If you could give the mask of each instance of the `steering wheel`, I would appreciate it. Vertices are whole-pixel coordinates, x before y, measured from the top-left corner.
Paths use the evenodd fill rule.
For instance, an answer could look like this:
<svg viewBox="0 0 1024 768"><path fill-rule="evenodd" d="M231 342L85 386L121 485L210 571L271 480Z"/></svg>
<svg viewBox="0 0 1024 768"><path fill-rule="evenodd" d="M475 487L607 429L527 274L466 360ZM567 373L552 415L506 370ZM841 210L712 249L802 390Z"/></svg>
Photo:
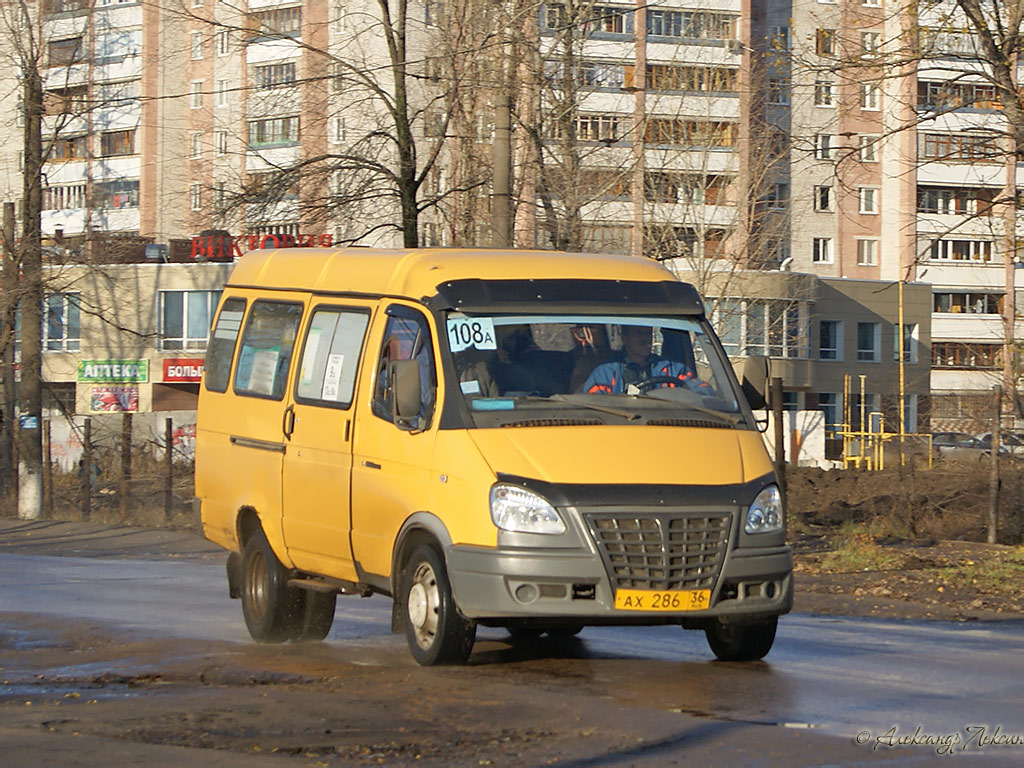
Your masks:
<svg viewBox="0 0 1024 768"><path fill-rule="evenodd" d="M681 389L684 385L684 381L676 376L662 375L657 375L641 380L634 385L643 393L664 384L672 384Z"/></svg>

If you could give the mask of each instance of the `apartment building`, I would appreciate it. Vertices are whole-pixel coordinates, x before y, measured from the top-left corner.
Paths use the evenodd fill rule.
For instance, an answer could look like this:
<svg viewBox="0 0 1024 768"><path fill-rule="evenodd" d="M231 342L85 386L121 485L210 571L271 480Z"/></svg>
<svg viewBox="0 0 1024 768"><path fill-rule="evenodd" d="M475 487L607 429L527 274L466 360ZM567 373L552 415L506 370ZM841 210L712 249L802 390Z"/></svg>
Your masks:
<svg viewBox="0 0 1024 768"><path fill-rule="evenodd" d="M211 229L235 235L234 257L270 236L314 243L403 244L402 224L415 219L421 244L482 244L494 236L491 204L496 111L501 93L511 100L511 203L515 244L638 253L664 260L711 297L710 310L726 338L739 326L796 339L774 357L833 362L839 330L824 301L804 301L803 295L768 296L737 276L737 266L876 284L881 297L900 279L933 285L931 322L905 320L903 336L932 368L933 415L946 419L964 415L1004 373L1004 317L1012 317L1016 271L1006 254L1005 216L988 207L1017 173L989 151L1001 116L962 35L945 31L953 3L943 0L920 4L932 58L893 76L888 57L906 37L908 21L894 0L716 0L503 2L412 0L404 21L404 91L395 84L392 54L376 1L337 2L170 0L153 4L115 0L46 0L36 5L45 43L46 135L53 139L45 169L43 231L101 259L112 239L169 244ZM0 193L15 201L21 194L18 88L8 70L0 167ZM785 380L790 403L812 409L837 388L794 374ZM847 348L883 350L891 332L870 330L846 340ZM888 372L870 390L882 400L892 395ZM411 147L412 176L395 158ZM399 180L412 184L414 199L399 195ZM777 302L760 305L748 315L750 297ZM842 326L847 333L871 318ZM842 358L853 371L862 360ZM768 280L782 292L791 283ZM799 310L774 312L788 302Z"/></svg>
<svg viewBox="0 0 1024 768"><path fill-rule="evenodd" d="M1020 183L1015 157L1008 159L1001 136L1007 125L976 39L951 0L905 4L886 0L809 1L768 3L769 34L788 41L792 76L786 81L788 121L802 129L793 131L790 211L792 268L840 278L920 281L932 285L931 350L931 428L971 428L973 419L989 412L993 385L1015 386L1017 377L1009 343L1024 330L1016 319L1015 294L1021 287L1011 213L993 201L1009 199Z"/></svg>

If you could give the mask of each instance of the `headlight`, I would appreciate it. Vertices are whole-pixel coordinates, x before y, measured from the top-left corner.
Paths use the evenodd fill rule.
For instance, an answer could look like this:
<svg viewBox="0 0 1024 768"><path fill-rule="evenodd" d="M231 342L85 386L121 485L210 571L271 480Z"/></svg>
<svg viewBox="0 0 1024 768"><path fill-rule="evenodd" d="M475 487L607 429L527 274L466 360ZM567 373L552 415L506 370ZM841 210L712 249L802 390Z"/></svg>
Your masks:
<svg viewBox="0 0 1024 768"><path fill-rule="evenodd" d="M553 507L542 497L528 490L515 486L498 484L492 487L490 493L490 509L493 522L501 529L513 532L550 534L560 534L566 531L565 525Z"/></svg>
<svg viewBox="0 0 1024 768"><path fill-rule="evenodd" d="M748 509L746 517L745 532L751 534L781 530L783 526L783 511L781 495L777 486L769 485L758 494Z"/></svg>

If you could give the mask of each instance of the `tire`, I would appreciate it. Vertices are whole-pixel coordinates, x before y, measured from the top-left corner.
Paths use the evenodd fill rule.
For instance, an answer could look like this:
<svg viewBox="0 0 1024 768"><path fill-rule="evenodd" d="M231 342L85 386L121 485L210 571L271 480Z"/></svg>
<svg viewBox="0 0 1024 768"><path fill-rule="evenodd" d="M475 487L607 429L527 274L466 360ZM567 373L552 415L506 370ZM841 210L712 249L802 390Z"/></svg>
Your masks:
<svg viewBox="0 0 1024 768"><path fill-rule="evenodd" d="M435 546L421 545L415 549L404 570L399 598L404 612L407 640L414 659L422 666L465 663L470 653L475 639L476 625L460 615L453 597L443 560Z"/></svg>
<svg viewBox="0 0 1024 768"><path fill-rule="evenodd" d="M256 530L243 548L241 596L243 615L250 634L258 643L279 643L292 639L301 628L302 594L300 590L287 587L288 572L274 554L262 530Z"/></svg>
<svg viewBox="0 0 1024 768"><path fill-rule="evenodd" d="M317 642L325 639L329 633L334 620L336 606L337 592L321 592L313 590L300 590L305 593L302 595L303 609L301 615L301 622L297 622L295 627L296 633L293 639L299 641Z"/></svg>
<svg viewBox="0 0 1024 768"><path fill-rule="evenodd" d="M752 661L761 659L769 652L773 644L777 628L778 617L774 617L767 621L754 624L731 623L726 624L716 621L705 629L706 638L711 649L718 659L724 661Z"/></svg>

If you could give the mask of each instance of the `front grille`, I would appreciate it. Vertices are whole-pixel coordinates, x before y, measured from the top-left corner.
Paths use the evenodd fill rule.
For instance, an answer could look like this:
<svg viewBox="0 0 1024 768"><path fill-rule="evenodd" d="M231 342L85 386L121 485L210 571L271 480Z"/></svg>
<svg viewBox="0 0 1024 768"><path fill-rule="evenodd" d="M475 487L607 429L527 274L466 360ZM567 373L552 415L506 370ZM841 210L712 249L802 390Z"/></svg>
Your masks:
<svg viewBox="0 0 1024 768"><path fill-rule="evenodd" d="M590 531L599 550L614 588L669 590L711 588L721 566L728 544L731 514L668 514L630 515L610 513L584 515Z"/></svg>

